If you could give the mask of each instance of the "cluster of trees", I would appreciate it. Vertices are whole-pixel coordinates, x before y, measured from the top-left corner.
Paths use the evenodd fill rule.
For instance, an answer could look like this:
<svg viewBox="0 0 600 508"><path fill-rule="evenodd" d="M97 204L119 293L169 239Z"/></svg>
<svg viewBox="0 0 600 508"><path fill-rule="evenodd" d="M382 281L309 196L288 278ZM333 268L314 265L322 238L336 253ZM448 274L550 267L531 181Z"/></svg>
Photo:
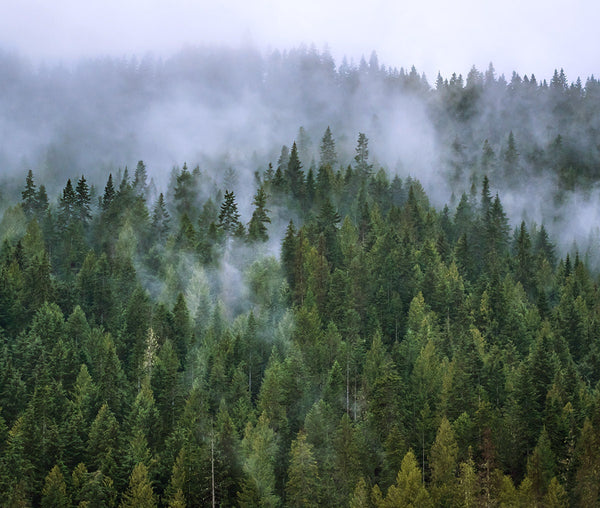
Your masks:
<svg viewBox="0 0 600 508"><path fill-rule="evenodd" d="M561 69L547 80L525 75L497 76L493 66L483 70L473 68L465 75L426 77L415 70L382 65L375 54L358 62L335 62L327 50L303 47L284 52L274 51L264 55L253 49L190 48L163 59L146 58L86 60L67 68L49 65L36 68L14 54L0 53L0 107L7 137L0 152L2 168L20 167L24 159L43 170L50 186L63 185L65 173L71 175L83 167L96 168L133 159L134 154L153 150L156 166L171 160L171 153L196 154L199 148L211 159L235 155L232 145L246 154L244 164L256 149L260 160L272 159L271 148L282 143L277 134L293 132L299 123L305 126L307 134L317 141L325 125L331 124L338 136L341 160L351 160L355 130L364 129L380 142L377 158L393 167L400 159L409 171L415 171L406 152L422 152L433 146L442 148L435 156L443 162L457 189L475 172L485 144L485 171L499 189L506 183L516 189L534 176L556 177L561 190L585 189L599 178L600 156L596 141L600 130L600 83L594 76L577 78L571 83ZM190 125L190 117L180 112L202 110L203 125ZM298 155L307 169L318 154L309 148ZM389 148L396 144L409 147L399 153ZM87 175L95 184L106 176ZM235 130L230 124L222 118L235 118ZM265 125L256 130L257 116ZM161 132L172 132L155 143ZM265 137L276 142L264 144Z"/></svg>
<svg viewBox="0 0 600 508"><path fill-rule="evenodd" d="M138 163L134 175L109 176L102 193L88 187L85 176L67 183L54 201L28 172L20 201L7 208L0 225L0 488L6 506L353 506L595 506L600 500L600 300L596 280L577 255L560 258L543 226L522 223L512 230L498 195L492 196L487 176L454 206L435 210L417 179L393 177L370 161L367 136L359 136L352 165L339 168L335 141L328 128L321 141L318 169L303 167L295 142L274 167L257 174L252 214L242 219L233 190L219 188L200 168L175 170L168 192L151 199L144 162ZM276 220L289 223L277 258L264 248ZM229 277L233 265L241 277Z"/></svg>

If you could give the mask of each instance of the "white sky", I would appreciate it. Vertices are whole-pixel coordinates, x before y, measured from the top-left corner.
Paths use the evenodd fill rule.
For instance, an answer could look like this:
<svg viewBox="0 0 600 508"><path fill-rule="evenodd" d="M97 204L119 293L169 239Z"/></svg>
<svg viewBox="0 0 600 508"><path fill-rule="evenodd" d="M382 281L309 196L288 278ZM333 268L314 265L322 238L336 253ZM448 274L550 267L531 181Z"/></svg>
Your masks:
<svg viewBox="0 0 600 508"><path fill-rule="evenodd" d="M250 43L260 49L284 49L312 42L321 50L326 43L338 63L344 54L358 62L362 54L368 59L372 50L376 50L381 64L409 68L414 64L419 72L425 72L432 85L439 70L445 78L454 72L466 75L473 63L480 70L485 70L491 60L498 73L504 73L509 78L512 71L549 79L554 69L563 67L569 80L590 75L600 76L600 3L594 0L496 0L492 2L485 0L359 0L76 0L0 0L0 48L26 55L35 61L110 54L120 56L143 55L148 52L158 55L168 55L185 45L226 44L236 47Z"/></svg>

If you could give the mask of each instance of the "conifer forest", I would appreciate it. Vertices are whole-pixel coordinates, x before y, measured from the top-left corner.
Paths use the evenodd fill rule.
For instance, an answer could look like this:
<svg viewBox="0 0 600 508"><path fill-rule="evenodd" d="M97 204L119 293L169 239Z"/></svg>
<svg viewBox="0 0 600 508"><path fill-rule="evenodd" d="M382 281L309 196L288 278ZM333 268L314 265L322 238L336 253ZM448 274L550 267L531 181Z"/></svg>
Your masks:
<svg viewBox="0 0 600 508"><path fill-rule="evenodd" d="M89 60L71 68L33 68L15 56L0 54L0 320L0 505L10 507L534 507L600 506L600 252L597 216L600 179L600 82L593 77L569 81L561 69L548 79L497 75L493 67L429 81L421 73L382 66L374 53L368 61L336 64L328 53L305 47L266 56L250 52L189 50L166 60ZM175 140L189 129L196 152ZM166 145L178 163L166 164L157 153ZM198 119L209 110L222 115L208 126Z"/></svg>

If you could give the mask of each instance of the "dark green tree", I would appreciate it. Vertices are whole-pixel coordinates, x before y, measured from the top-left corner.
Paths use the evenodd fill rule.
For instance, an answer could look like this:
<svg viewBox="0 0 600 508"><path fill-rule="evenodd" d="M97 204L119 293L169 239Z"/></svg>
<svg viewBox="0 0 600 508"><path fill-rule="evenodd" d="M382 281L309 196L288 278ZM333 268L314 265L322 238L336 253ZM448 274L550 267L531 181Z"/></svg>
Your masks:
<svg viewBox="0 0 600 508"><path fill-rule="evenodd" d="M22 198L22 205L23 211L28 218L33 217L37 210L38 206L38 196L36 191L36 187L34 181L32 170L29 170L26 179L25 189L21 192Z"/></svg>
<svg viewBox="0 0 600 508"><path fill-rule="evenodd" d="M252 242L257 241L266 241L269 237L266 224L272 223L268 213L271 211L266 208L267 196L264 187L260 186L256 193L252 204L255 206L250 222L248 224L248 240Z"/></svg>
<svg viewBox="0 0 600 508"><path fill-rule="evenodd" d="M89 187L83 174L77 184L75 192L76 193L75 204L75 215L78 220L85 225L91 220L91 211L90 204L91 200L89 192Z"/></svg>
<svg viewBox="0 0 600 508"><path fill-rule="evenodd" d="M302 200L305 194L305 178L301 163L298 154L298 150L295 142L294 141L290 154L289 160L285 174L287 185L293 197L298 200Z"/></svg>
<svg viewBox="0 0 600 508"><path fill-rule="evenodd" d="M228 236L236 236L243 226L239 219L240 219L240 215L238 211L236 200L234 193L226 190L223 203L221 205L218 217L219 222L218 223L219 228Z"/></svg>

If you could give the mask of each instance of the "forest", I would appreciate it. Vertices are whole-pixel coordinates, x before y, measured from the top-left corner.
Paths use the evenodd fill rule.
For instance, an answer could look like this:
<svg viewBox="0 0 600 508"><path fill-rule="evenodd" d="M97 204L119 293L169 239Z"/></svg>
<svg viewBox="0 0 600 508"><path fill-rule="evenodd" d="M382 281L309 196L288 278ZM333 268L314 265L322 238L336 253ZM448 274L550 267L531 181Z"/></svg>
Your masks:
<svg viewBox="0 0 600 508"><path fill-rule="evenodd" d="M79 159L60 158L74 146L56 145L29 170L5 172L0 190L0 486L3 506L83 507L308 506L380 507L597 506L600 501L600 297L592 250L581 252L553 234L557 224L568 224L564 206L575 194L594 196L600 157L594 135L600 103L596 79L569 84L561 71L549 83L513 75L511 82L474 70L467 77L438 78L434 90L418 73L382 69L373 57L368 65L331 70L341 88L364 78L391 87L383 96L422 97L440 149L437 169L400 168L383 164L387 122L379 126L383 141L356 131L351 149L343 128L324 127L314 144L316 124L300 129L292 145L243 155L255 164L250 172L219 156L173 168L167 179L149 171L145 161L112 170L100 162L82 172ZM505 203L544 179L552 190L540 220L507 212ZM1 163L12 168L11 157L5 152ZM284 67L298 55L277 59ZM530 202L548 197L541 191Z"/></svg>

